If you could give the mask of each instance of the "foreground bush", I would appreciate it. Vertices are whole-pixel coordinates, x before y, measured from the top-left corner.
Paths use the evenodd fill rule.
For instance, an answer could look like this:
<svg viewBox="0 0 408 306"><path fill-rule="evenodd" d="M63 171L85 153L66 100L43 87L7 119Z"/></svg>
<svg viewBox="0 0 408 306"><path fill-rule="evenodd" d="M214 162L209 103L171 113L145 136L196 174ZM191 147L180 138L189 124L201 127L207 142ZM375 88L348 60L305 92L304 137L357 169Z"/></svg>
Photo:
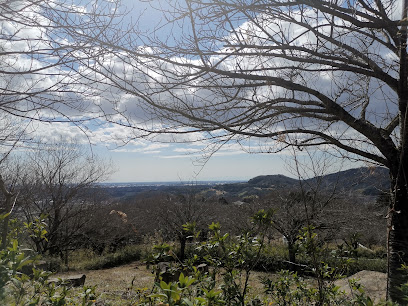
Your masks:
<svg viewBox="0 0 408 306"><path fill-rule="evenodd" d="M0 252L0 305L92 305L96 297L94 287L83 287L81 291L73 294L68 286L63 284L58 285L48 280L53 273L34 268L40 257L30 250L24 249L20 246L18 237L22 229L18 226L14 226L8 231L4 247ZM35 234L45 235L44 227L39 229ZM5 214L0 219L4 221ZM16 225L16 222L9 223Z"/></svg>
<svg viewBox="0 0 408 306"><path fill-rule="evenodd" d="M287 305L374 305L373 301L365 293L362 287L356 282L352 280L348 283L352 289L352 295L347 295L334 285L334 281L349 273L350 269L357 261L352 258L343 257L326 246L319 240L312 227L306 227L299 233L297 249L301 256L306 258L302 272L313 276L313 281L303 279L298 273L282 270L279 274L277 279L263 279L264 294L255 296L250 293L249 275L255 267L259 266L269 252L265 252L264 234L271 223L271 212L259 211L252 219L253 227L239 236L233 237L227 234L221 234L220 225L214 223L209 226L210 232L210 238L205 242L196 243L194 252L188 260L178 263L171 246L164 244L156 246L151 257L152 263L156 263L173 260L175 262L168 271L162 272L157 264L157 278L153 289L135 289L134 296L136 305ZM207 271L200 271L197 267L204 260L211 268ZM378 305L393 305L392 303L384 302ZM170 280L168 273L176 278ZM327 257L331 263L326 262Z"/></svg>

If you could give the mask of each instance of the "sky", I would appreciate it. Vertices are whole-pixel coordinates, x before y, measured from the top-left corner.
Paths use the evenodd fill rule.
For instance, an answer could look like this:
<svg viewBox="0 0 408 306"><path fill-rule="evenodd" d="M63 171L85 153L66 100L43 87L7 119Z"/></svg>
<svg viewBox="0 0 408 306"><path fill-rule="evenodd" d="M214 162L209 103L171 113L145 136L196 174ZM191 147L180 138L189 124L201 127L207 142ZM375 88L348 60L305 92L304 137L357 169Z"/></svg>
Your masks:
<svg viewBox="0 0 408 306"><path fill-rule="evenodd" d="M231 144L220 148L207 160L202 150L210 144L205 142L177 143L166 141L151 142L145 139L135 138L130 135L126 137L130 131L118 126L113 125L95 126L85 133L71 124L55 123L51 124L43 123L35 123L32 128L35 133L46 139L55 140L61 137L68 139L75 139L94 153L102 158L111 160L116 170L108 180L108 182L129 182L208 181L247 180L259 175L283 174L292 177L296 175L290 169L291 151L283 151L278 154L256 153L246 153L257 151L252 149L258 143ZM129 8L130 15L126 18L138 19L142 29L151 29L161 18L160 12L150 8L151 5L156 7L161 6L165 9L169 8L169 2L156 0L146 1L122 0L123 4ZM364 165L363 163L352 163L343 161L335 162L338 167L334 167L334 171L342 169L357 167ZM168 29L164 27L161 32L166 37ZM125 145L120 139L126 138L129 140ZM194 140L194 136L190 136L190 140Z"/></svg>
<svg viewBox="0 0 408 306"><path fill-rule="evenodd" d="M220 181L247 180L258 175L262 175L286 173L283 161L279 156L270 154L250 154L239 151L232 152L224 155L211 157L205 165L201 165L201 162L196 159L200 157L191 157L188 155L180 154L169 148L168 153L162 151L154 154L129 152L108 152L114 163L119 168L117 172L113 174L109 181L116 182L130 182L134 181L143 182L150 182L177 181L184 182L207 181ZM174 145L175 149L181 146Z"/></svg>
<svg viewBox="0 0 408 306"><path fill-rule="evenodd" d="M114 144L99 145L94 148L99 152L112 159L117 168L117 172L112 175L109 181L114 182L129 182L133 181L142 182L165 181L208 181L241 180L245 181L259 175L283 174L292 177L296 176L291 169L291 153L286 151L279 154L258 153L254 154L246 153L238 144L222 148L216 153L203 165L203 156L197 144L148 143L142 140L136 140L124 146L115 148ZM169 1L144 1L124 0L123 4L129 8L132 16L138 16L140 24L143 29L151 29L162 17L160 12L151 8L151 6L157 7L170 8ZM364 166L364 163L340 161L333 171L345 168ZM162 29L163 37L167 35L166 28Z"/></svg>
<svg viewBox="0 0 408 306"><path fill-rule="evenodd" d="M32 124L32 135L36 135L47 142L57 142L61 139L75 140L101 159L111 160L115 171L106 182L163 182L225 181L247 180L259 175L278 174L290 174L285 168L284 161L286 157L282 155L266 154L250 154L242 150L241 146L235 145L221 148L209 159L204 164L203 160L205 155L200 151L209 143L186 143L182 144L153 142L141 139L134 139L125 145L118 139L128 132L119 126L92 127L86 134L73 124L59 123L43 123L37 122ZM170 5L168 1L145 1L123 0L123 4L130 13L126 18L138 19L142 29L147 30L152 29L162 18L160 11L151 8L151 6L169 9ZM39 35L35 28L24 29L26 36ZM161 32L165 38L168 34L165 27Z"/></svg>
<svg viewBox="0 0 408 306"><path fill-rule="evenodd" d="M203 155L196 144L175 144L151 143L141 140L136 140L122 147L120 143L111 143L111 139L105 138L101 144L95 144L92 148L96 153L112 160L117 170L110 178L108 182L151 182L182 181L186 182L203 181L228 181L241 180L245 181L259 175L282 174L293 176L286 166L288 156L276 154L251 154L244 151L239 146L233 146L222 148L203 165ZM151 29L162 17L159 11L151 8L151 6L157 7L170 8L169 1L142 1L126 0L122 2L131 12L131 16L139 18L140 25L144 29ZM167 35L165 30L162 30L163 36ZM120 126L111 128L120 130Z"/></svg>

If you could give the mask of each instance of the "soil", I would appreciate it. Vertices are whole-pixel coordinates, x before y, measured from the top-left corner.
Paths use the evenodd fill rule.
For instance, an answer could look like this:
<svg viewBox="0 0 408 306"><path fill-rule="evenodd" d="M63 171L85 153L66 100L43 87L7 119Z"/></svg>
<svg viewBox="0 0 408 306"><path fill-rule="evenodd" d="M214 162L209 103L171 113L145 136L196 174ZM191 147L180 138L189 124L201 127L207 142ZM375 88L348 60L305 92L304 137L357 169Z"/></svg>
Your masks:
<svg viewBox="0 0 408 306"><path fill-rule="evenodd" d="M139 288L148 292L153 286L154 277L150 270L146 268L145 264L141 262L133 262L133 263L113 268L88 271L80 271L59 273L54 277L67 277L70 275L86 274L85 286L97 286L97 292L99 296L97 302L98 305L134 305L131 300L135 297L134 292ZM358 283L362 285L365 291L366 295L371 297L375 303L385 300L386 294L386 274L372 271L362 271L347 278L335 281L335 285L339 286L341 291L345 291L347 294L351 294L351 289L348 280L355 279ZM266 274L257 272L253 274L253 282L259 283L254 279Z"/></svg>

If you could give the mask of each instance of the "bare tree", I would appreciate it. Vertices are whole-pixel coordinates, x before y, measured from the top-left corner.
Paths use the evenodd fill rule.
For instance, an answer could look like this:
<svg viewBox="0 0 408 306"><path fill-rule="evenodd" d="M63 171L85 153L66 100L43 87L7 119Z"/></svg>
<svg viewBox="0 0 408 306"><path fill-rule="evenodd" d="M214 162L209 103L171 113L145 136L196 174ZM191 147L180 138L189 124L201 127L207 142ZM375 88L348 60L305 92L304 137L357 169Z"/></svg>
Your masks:
<svg viewBox="0 0 408 306"><path fill-rule="evenodd" d="M325 232L325 236L329 236L329 230L334 229L333 219L330 220L328 213L335 203L337 195L337 184L335 180L332 184L324 184L324 176L333 171L333 157L321 152L317 152L306 147L301 153L292 148L292 157L287 162L287 167L298 180L297 186L283 190L276 190L263 199L266 204L274 209L275 213L272 217L273 223L272 227L276 229L286 240L288 248L289 257L289 261L293 269L297 269L296 256L297 251L296 246L300 232L303 228L312 226L321 232Z"/></svg>
<svg viewBox="0 0 408 306"><path fill-rule="evenodd" d="M5 156L1 159L0 164L0 205L0 213L2 217L1 238L1 244L0 249L2 250L6 248L8 244L9 224L10 219L14 210L17 198L19 194L18 185L24 177L25 173L23 165L10 158L9 154L5 154ZM10 154L10 151L6 152Z"/></svg>
<svg viewBox="0 0 408 306"><path fill-rule="evenodd" d="M322 215L327 217L327 206L333 202L325 198L320 198L317 194L313 194L313 190L304 192L304 194L300 188L298 189L288 190L283 192L281 191L273 193L268 196L268 202L266 205L275 209L275 213L273 217L273 228L275 229L284 237L287 244L289 256L289 261L293 269L297 269L296 252L297 254L296 243L298 240L299 234L302 229L307 226L314 226L317 230L326 229L329 225L323 221ZM324 192L320 192L321 197Z"/></svg>
<svg viewBox="0 0 408 306"><path fill-rule="evenodd" d="M206 204L205 199L195 194L186 194L188 195L168 196L167 198L160 206L160 211L158 215L158 220L163 234L166 238L171 239L177 238L180 243L179 261L183 262L185 258L185 253L187 242L194 234L192 227L201 231L205 230L207 225L210 224L209 220L211 219L207 203Z"/></svg>
<svg viewBox="0 0 408 306"><path fill-rule="evenodd" d="M135 104L117 99L119 109L133 110L125 119L107 118L120 124L134 128L138 136L196 133L194 140L213 140L214 149L228 142L236 141L246 148L249 142L259 141L260 151L277 152L288 146L303 147L314 146L325 147L354 159L365 160L389 168L393 199L389 211L389 298L401 302L400 285L408 280L408 276L400 270L401 264L408 263L408 210L407 169L408 160L406 136L408 94L407 77L406 25L407 9L397 0L327 1L213 1L172 1L173 8L167 13L162 26L148 33L126 28L126 32L108 41L100 36L91 42L100 50L113 51L111 57L104 57L95 63L82 62L88 77L92 70L104 82L100 90L112 85L128 97L134 97ZM161 37L163 27L172 28L174 34L166 38Z"/></svg>
<svg viewBox="0 0 408 306"><path fill-rule="evenodd" d="M76 143L61 142L47 145L41 145L35 150L28 153L26 168L27 174L20 187L20 197L16 200L23 211L27 222L31 222L44 215L47 225L47 239L33 236L32 239L37 251L43 253L47 252L52 255L62 255L76 244L75 238L82 236L82 231L92 214L92 210L97 209L97 205L92 200L92 194L99 191L95 183L105 180L112 172L112 165L88 153Z"/></svg>
<svg viewBox="0 0 408 306"><path fill-rule="evenodd" d="M91 102L86 102L87 93L81 86L88 81L79 77L72 67L78 65L75 61L78 57L92 59L86 54L80 52L88 47L89 33L98 36L97 32L109 25L120 15L117 10L118 1L103 0L91 2L86 1L24 0L0 0L0 161L0 165L14 148L33 144L34 133L40 124L51 123L67 123L79 127L83 132L87 132L87 123L101 116L100 107ZM10 213L17 196L13 190L14 186L7 178L14 175L9 172L0 172L0 190L5 199L1 209L2 213ZM2 246L5 247L9 216L2 221ZM0 170L6 170L7 165Z"/></svg>

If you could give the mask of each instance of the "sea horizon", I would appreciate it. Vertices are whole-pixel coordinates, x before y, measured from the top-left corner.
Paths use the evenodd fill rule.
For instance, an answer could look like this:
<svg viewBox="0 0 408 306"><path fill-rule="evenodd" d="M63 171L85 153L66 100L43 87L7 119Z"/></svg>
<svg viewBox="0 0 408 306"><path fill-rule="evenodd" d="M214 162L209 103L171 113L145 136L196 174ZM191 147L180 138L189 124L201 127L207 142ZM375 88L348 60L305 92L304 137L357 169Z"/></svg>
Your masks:
<svg viewBox="0 0 408 306"><path fill-rule="evenodd" d="M243 183L249 181L247 180L201 180L199 181L152 181L140 182L136 181L122 182L101 182L97 183L98 185L116 187L120 187L143 186L177 186L175 185L185 186L192 185L190 186L199 185L215 185L219 184L238 183Z"/></svg>

